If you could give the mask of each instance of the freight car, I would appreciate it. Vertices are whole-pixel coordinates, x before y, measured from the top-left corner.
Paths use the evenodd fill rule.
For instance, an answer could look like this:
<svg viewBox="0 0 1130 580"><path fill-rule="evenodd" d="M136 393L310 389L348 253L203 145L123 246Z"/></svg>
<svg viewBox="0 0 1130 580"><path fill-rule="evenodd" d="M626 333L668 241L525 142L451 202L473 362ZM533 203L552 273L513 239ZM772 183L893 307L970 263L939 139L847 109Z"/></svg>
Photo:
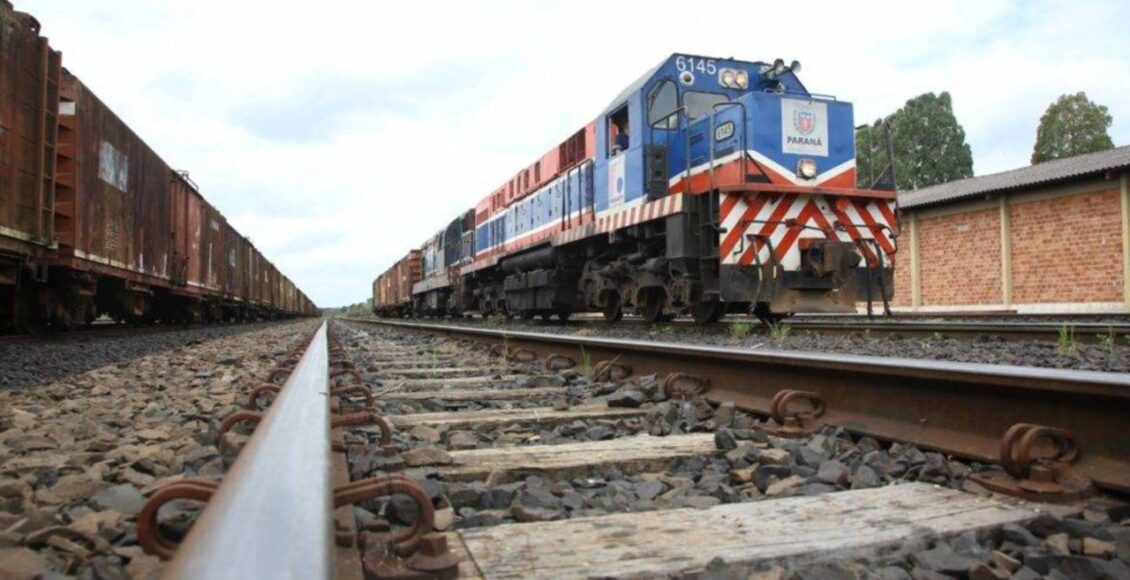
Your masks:
<svg viewBox="0 0 1130 580"><path fill-rule="evenodd" d="M413 313L413 306L412 287L422 278L422 263L421 252L413 249L408 255L375 280L373 284L373 312L380 316L401 317Z"/></svg>
<svg viewBox="0 0 1130 580"><path fill-rule="evenodd" d="M47 327L64 328L93 321L100 314L131 322L178 322L245 319L316 313L314 306L204 199L185 173L174 171L74 75L62 68L60 54L52 50L34 18L0 0L0 163L0 325L30 331Z"/></svg>
<svg viewBox="0 0 1130 580"><path fill-rule="evenodd" d="M653 323L687 312L698 322L716 321L726 312L752 312L767 322L795 312L854 312L859 301L888 300L893 294L893 267L899 229L892 171L879 172L885 179L868 189L857 189L852 104L808 91L797 76L800 66L673 54L622 91L597 118L510 179L424 244L424 279L413 287L416 314L478 313L567 318L574 311L599 311L614 322L629 308ZM464 236L458 252L449 258L451 230Z"/></svg>

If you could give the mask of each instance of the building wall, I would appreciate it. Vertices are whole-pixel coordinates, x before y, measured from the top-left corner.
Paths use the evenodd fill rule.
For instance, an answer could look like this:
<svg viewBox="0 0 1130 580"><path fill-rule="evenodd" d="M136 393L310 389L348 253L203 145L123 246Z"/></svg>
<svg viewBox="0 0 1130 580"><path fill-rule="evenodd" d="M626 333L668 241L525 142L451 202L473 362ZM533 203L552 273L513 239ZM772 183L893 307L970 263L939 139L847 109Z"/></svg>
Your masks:
<svg viewBox="0 0 1130 580"><path fill-rule="evenodd" d="M1120 209L1120 191L1116 188L1098 192L1036 201L1015 201L1009 205L1012 249L1013 301L1019 303L1105 302L1121 301L1123 296L1122 251Z"/></svg>
<svg viewBox="0 0 1130 580"><path fill-rule="evenodd" d="M919 219L919 258L922 301L926 304L968 305L990 303L1000 298L1001 290L999 211L994 208Z"/></svg>
<svg viewBox="0 0 1130 580"><path fill-rule="evenodd" d="M892 305L901 310L1015 309L1021 311L1130 311L1130 295L1124 290L1130 265L1124 250L1130 243L1126 175L978 198L974 200L905 210L901 214L902 234L895 275L895 298Z"/></svg>

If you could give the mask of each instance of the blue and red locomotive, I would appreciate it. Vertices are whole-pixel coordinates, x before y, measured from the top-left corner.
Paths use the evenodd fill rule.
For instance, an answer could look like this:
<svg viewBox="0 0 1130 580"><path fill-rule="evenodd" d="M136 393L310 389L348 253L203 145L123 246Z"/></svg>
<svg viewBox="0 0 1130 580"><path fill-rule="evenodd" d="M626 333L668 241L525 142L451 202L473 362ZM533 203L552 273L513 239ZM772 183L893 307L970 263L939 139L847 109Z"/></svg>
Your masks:
<svg viewBox="0 0 1130 580"><path fill-rule="evenodd" d="M895 191L857 188L852 104L809 92L797 76L799 64L750 62L676 54L666 59L620 93L596 119L511 178L422 245L423 274L400 304L386 304L375 294L374 309L378 314L402 310L408 300L417 315L480 313L565 318L576 311L600 311L611 321L632 310L653 323L687 312L700 322L716 321L727 312L751 312L768 321L795 312L854 312L859 301L889 299L893 291L892 276L898 229Z"/></svg>

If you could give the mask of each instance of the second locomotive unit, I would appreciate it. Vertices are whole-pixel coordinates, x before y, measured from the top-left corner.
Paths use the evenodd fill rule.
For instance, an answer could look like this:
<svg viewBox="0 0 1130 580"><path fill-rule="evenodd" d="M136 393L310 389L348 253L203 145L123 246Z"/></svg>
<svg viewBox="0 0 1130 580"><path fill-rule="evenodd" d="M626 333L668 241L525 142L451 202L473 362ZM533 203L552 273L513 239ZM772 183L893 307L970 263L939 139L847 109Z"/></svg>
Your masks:
<svg viewBox="0 0 1130 580"><path fill-rule="evenodd" d="M703 323L715 321L728 312L753 313L767 322L796 312L855 312L859 301L888 300L893 293L893 267L898 235L896 195L892 190L857 188L852 104L809 92L797 77L800 66L673 54L622 91L597 118L497 188L374 282L374 310L377 314L456 315L471 313L567 318L574 311L598 311L613 322L631 311L654 323L686 313ZM376 292L394 281L403 285L405 272L412 273L411 292ZM419 267L403 267L406 259Z"/></svg>

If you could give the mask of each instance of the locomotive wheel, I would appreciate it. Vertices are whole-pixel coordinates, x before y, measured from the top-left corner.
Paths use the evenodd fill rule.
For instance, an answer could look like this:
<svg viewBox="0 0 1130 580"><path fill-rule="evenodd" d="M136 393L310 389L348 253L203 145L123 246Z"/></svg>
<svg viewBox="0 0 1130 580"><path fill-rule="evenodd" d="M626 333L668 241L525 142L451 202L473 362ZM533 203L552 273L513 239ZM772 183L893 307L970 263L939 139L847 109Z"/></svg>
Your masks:
<svg viewBox="0 0 1130 580"><path fill-rule="evenodd" d="M532 320L535 316L535 312L530 310L526 310L521 312L520 316L521 320L527 321ZM543 313L542 316L543 320L548 320L548 314Z"/></svg>
<svg viewBox="0 0 1130 580"><path fill-rule="evenodd" d="M665 293L661 290L657 289L652 289L645 292L644 301L641 314L646 322L651 323L663 322L673 320L673 316L664 314L664 309L666 301Z"/></svg>
<svg viewBox="0 0 1130 580"><path fill-rule="evenodd" d="M696 303L691 309L692 316L696 324L710 324L718 322L725 313L725 304L719 300L713 299Z"/></svg>
<svg viewBox="0 0 1130 580"><path fill-rule="evenodd" d="M605 304L602 308L602 314L605 320L609 322L619 322L623 317L623 303L619 293L615 292L610 292L606 298Z"/></svg>
<svg viewBox="0 0 1130 580"><path fill-rule="evenodd" d="M562 322L568 321L571 316L572 312L569 308L563 308L558 310L557 314L559 318Z"/></svg>

